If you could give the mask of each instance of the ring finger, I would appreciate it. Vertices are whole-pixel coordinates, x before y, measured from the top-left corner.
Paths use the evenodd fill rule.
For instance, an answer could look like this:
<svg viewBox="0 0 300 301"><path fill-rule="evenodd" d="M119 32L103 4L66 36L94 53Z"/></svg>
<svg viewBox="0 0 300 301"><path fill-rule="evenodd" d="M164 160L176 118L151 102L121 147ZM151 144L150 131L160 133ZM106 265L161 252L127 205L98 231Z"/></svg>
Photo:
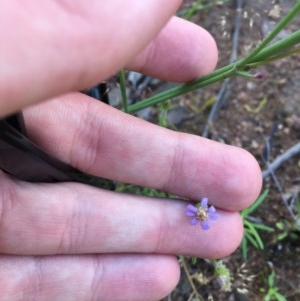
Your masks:
<svg viewBox="0 0 300 301"><path fill-rule="evenodd" d="M157 199L118 193L74 183L46 184L34 184L14 181L1 173L1 198L0 253L38 255L102 253L153 253L194 255L207 258L223 257L230 253L239 245L242 234L242 224L238 213L232 213L219 210L219 220L211 222L211 227L208 231L204 231L199 227L192 227L189 223L189 219L184 215L186 202L181 200ZM226 234L230 232L230 240Z"/></svg>

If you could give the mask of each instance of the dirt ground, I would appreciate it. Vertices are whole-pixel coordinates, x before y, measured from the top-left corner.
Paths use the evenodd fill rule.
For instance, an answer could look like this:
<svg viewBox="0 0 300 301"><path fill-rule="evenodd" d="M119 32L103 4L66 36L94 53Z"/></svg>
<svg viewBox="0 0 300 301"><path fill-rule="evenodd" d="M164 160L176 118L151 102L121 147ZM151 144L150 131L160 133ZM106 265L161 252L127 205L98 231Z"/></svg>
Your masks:
<svg viewBox="0 0 300 301"><path fill-rule="evenodd" d="M187 258L186 262L189 273L197 290L204 299L196 299L192 294L192 288L183 269L180 283L174 292L163 301L204 300L230 300L234 301L263 300L266 293L262 291L268 289L267 278L273 269L275 273L275 288L290 301L300 300L300 231L295 226L291 226L294 222L291 211L296 215L295 203L299 202L300 180L300 154L283 163L275 172L276 179L269 177L264 180L264 188L269 188L270 192L264 203L252 214L254 218L275 229L272 233L260 232L265 246L263 251L249 246L247 261L242 260L241 249L223 261L232 273L232 291L225 293L220 291L212 276L212 268L203 260L194 265ZM229 83L228 96L207 133L209 138L226 143L242 147L250 151L260 162L262 170L267 168L266 162L271 163L278 156L300 141L300 130L300 58L299 54L258 69L268 74L264 80L256 80L241 78L232 78ZM296 1L278 1L265 0L252 1L244 1L241 15L240 40L238 44L238 57L241 58L259 42ZM192 92L178 99L174 99L168 112L168 126L183 131L201 135L206 126L211 107L210 100L214 100L220 90L220 83L201 90ZM220 51L219 66L227 65L232 47L232 34L236 25L236 1L230 1L225 4L217 5L199 12L192 17L192 21L201 25L210 31L216 39ZM300 16L280 34L282 38L300 27ZM284 230L276 228L276 222L283 222L287 233L285 239L279 239ZM183 8L190 7L194 1L185 1ZM206 3L215 1L202 1Z"/></svg>

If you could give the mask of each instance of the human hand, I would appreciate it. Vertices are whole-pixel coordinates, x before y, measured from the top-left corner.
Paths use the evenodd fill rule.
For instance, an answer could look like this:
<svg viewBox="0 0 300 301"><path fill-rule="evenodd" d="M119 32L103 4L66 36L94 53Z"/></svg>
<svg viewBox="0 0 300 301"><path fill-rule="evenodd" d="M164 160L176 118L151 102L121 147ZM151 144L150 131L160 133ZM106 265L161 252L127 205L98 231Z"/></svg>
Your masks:
<svg viewBox="0 0 300 301"><path fill-rule="evenodd" d="M24 112L26 126L31 139L52 155L87 173L116 180L165 190L195 200L206 195L212 204L218 208L219 218L207 232L190 226L184 212L187 203L182 200L156 199L117 193L75 183L37 184L22 182L1 173L0 190L1 220L0 237L0 300L132 300L158 300L171 291L178 281L179 268L175 255L179 254L210 258L224 257L236 249L242 237L242 224L238 211L251 204L258 195L261 184L260 170L255 160L246 151L198 137L170 131L125 114L79 93L61 94L84 89L104 79L123 66L169 80L188 81L215 68L217 53L213 40L203 29L174 17L156 38L157 33L167 22L181 1L165 1L163 8L160 1L111 1L98 1L85 2L49 1L39 6L33 1L22 4L8 0L0 9L0 35L5 42L0 49L2 63L0 94L2 116L46 99L53 99L27 108Z"/></svg>

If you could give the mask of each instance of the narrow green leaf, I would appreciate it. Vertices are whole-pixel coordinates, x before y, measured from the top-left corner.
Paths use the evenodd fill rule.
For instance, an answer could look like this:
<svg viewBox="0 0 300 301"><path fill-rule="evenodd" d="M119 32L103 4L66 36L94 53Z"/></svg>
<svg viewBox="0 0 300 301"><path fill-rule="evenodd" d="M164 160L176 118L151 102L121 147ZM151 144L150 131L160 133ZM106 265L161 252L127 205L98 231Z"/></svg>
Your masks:
<svg viewBox="0 0 300 301"><path fill-rule="evenodd" d="M244 234L241 244L242 256L243 260L246 260L247 258L247 240Z"/></svg>
<svg viewBox="0 0 300 301"><path fill-rule="evenodd" d="M128 110L128 102L126 90L126 78L124 69L123 69L119 71L119 75L120 85L121 93L122 97L123 109L127 114Z"/></svg>
<svg viewBox="0 0 300 301"><path fill-rule="evenodd" d="M271 299L269 298L272 298L268 295L267 294L264 298L264 301L270 301Z"/></svg>
<svg viewBox="0 0 300 301"><path fill-rule="evenodd" d="M254 238L251 232L247 231L244 235L247 240L256 248L259 248L259 245L258 245L256 240Z"/></svg>
<svg viewBox="0 0 300 301"><path fill-rule="evenodd" d="M254 211L260 206L267 196L269 192L268 188L267 190L266 188L264 191L258 198L255 202L255 203L250 206L250 207L246 209L241 212L241 216L244 217L248 215Z"/></svg>
<svg viewBox="0 0 300 301"><path fill-rule="evenodd" d="M265 225L264 224L252 223L253 227L255 227L257 229L266 231L271 232L275 231L274 230L273 228Z"/></svg>
<svg viewBox="0 0 300 301"><path fill-rule="evenodd" d="M270 288L273 288L275 280L275 273L273 270L272 272L268 277L268 284Z"/></svg>
<svg viewBox="0 0 300 301"><path fill-rule="evenodd" d="M258 233L254 227L253 227L252 223L246 220L244 220L244 225L246 225L249 229L249 231L252 235L256 241L260 249L264 249L264 245Z"/></svg>
<svg viewBox="0 0 300 301"><path fill-rule="evenodd" d="M287 299L281 294L277 292L275 294L275 298L279 301L287 301Z"/></svg>
<svg viewBox="0 0 300 301"><path fill-rule="evenodd" d="M198 257L197 259L197 257L192 257L191 260L191 261L194 266L197 262Z"/></svg>

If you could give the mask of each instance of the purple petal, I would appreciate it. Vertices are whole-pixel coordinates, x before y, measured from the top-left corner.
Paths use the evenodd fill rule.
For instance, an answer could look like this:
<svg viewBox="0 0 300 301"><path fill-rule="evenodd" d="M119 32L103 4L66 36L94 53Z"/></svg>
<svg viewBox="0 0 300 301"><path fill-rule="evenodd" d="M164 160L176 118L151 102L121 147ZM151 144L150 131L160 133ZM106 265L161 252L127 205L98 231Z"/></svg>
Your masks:
<svg viewBox="0 0 300 301"><path fill-rule="evenodd" d="M190 204L186 207L186 211L189 211L195 213L198 211L198 208Z"/></svg>
<svg viewBox="0 0 300 301"><path fill-rule="evenodd" d="M209 224L208 220L205 220L200 222L202 230L203 229L204 230L208 230L209 228Z"/></svg>
<svg viewBox="0 0 300 301"><path fill-rule="evenodd" d="M208 213L209 219L213 220L217 220L219 216L216 212L216 208L215 210L214 206L212 206L208 209Z"/></svg>
<svg viewBox="0 0 300 301"><path fill-rule="evenodd" d="M208 213L211 214L215 213L216 211L215 207L213 206L212 206L208 209Z"/></svg>
<svg viewBox="0 0 300 301"><path fill-rule="evenodd" d="M209 214L209 219L213 220L217 220L219 217L220 216L216 213L211 213L213 214Z"/></svg>
<svg viewBox="0 0 300 301"><path fill-rule="evenodd" d="M185 213L185 215L191 217L196 216L196 213L192 212L188 210L186 210Z"/></svg>
<svg viewBox="0 0 300 301"><path fill-rule="evenodd" d="M208 200L208 198L204 197L203 199L202 197L201 204L202 209L203 208L207 208Z"/></svg>
<svg viewBox="0 0 300 301"><path fill-rule="evenodd" d="M191 219L189 223L191 224L189 225L195 226L197 224L198 220L197 218L192 218L194 219Z"/></svg>

